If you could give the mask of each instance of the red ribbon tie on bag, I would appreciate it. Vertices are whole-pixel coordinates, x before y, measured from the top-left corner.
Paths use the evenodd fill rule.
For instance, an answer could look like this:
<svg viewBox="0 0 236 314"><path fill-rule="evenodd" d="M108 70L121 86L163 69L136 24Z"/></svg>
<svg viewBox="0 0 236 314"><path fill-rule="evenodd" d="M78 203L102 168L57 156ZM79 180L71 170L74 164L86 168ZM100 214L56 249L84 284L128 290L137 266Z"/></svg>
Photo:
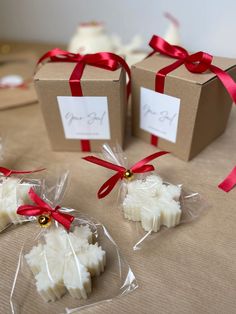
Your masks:
<svg viewBox="0 0 236 314"><path fill-rule="evenodd" d="M62 225L68 230L70 229L71 224L74 220L74 216L64 213L59 211L60 207L61 206L55 206L57 207L53 208L47 203L40 198L35 192L33 188L30 188L29 192L28 192L30 199L36 204L34 205L21 205L17 210L17 214L27 216L39 216L45 214L47 214Z"/></svg>
<svg viewBox="0 0 236 314"><path fill-rule="evenodd" d="M133 174L134 173L143 173L152 171L155 169L153 165L147 163L163 155L168 154L168 152L164 151L160 151L148 156L145 158L134 164L131 168L127 170L125 167L114 164L93 156L89 156L82 158L85 160L103 167L116 171L117 173L110 178L102 185L97 194L97 195L99 199L103 198L109 194L112 190L118 181Z"/></svg>

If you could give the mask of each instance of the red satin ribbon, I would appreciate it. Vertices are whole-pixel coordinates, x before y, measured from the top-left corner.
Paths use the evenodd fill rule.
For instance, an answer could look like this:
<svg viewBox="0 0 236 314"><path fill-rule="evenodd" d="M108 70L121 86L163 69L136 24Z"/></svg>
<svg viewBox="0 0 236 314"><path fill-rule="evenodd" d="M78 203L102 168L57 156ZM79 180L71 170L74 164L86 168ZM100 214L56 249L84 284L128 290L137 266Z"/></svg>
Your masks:
<svg viewBox="0 0 236 314"><path fill-rule="evenodd" d="M125 174L127 170L125 167L114 164L93 156L88 156L83 158L85 160L98 165L112 170L117 171L117 173L110 178L102 185L97 194L99 199L103 198L110 193L118 181L123 179ZM147 164L149 162L163 155L167 154L169 153L165 151L161 151L153 154L141 160L133 165L129 170L133 173L143 173L152 171L155 169L153 165Z"/></svg>
<svg viewBox="0 0 236 314"><path fill-rule="evenodd" d="M207 53L200 51L193 54L189 54L183 47L172 45L167 42L162 38L158 36L154 35L150 41L149 44L153 51L149 56L155 54L153 53L158 52L169 57L177 60L168 66L160 70L156 73L155 86L155 90L160 93L164 93L164 87L166 75L182 65L184 65L189 72L196 73L202 73L207 71L211 71L217 76L224 86L228 92L234 103L236 103L236 84L229 74L216 66L212 65L213 56ZM151 143L154 145L158 143L157 136L151 134Z"/></svg>
<svg viewBox="0 0 236 314"><path fill-rule="evenodd" d="M39 172L44 170L47 168L37 169L39 170L25 171L20 171L9 169L4 167L0 167L0 174L1 172L4 176L8 177L12 175L13 174L29 174Z"/></svg>
<svg viewBox="0 0 236 314"><path fill-rule="evenodd" d="M217 186L221 189L226 192L228 192L232 189L233 189L234 186L236 186L236 167L234 167L232 171L231 170L230 174Z"/></svg>
<svg viewBox="0 0 236 314"><path fill-rule="evenodd" d="M31 187L28 193L31 200L37 205L21 205L17 210L17 214L27 216L37 216L45 214L47 214L55 220L61 224L68 230L70 229L71 224L74 220L74 216L64 213L59 211L60 207L61 206L55 206L57 207L53 208L39 197Z"/></svg>
<svg viewBox="0 0 236 314"><path fill-rule="evenodd" d="M112 71L118 69L120 65L123 67L128 75L129 79L127 86L127 98L129 97L130 91L130 82L131 76L129 67L123 58L113 53L108 52L104 52L89 54L84 55L71 53L63 50L56 48L46 53L39 59L38 64L43 62L47 60L53 62L73 62L77 63L70 77L69 82L72 96L83 96L81 84L81 79L85 66L88 65L97 67ZM90 146L90 140L81 140L81 147L82 151L91 151Z"/></svg>

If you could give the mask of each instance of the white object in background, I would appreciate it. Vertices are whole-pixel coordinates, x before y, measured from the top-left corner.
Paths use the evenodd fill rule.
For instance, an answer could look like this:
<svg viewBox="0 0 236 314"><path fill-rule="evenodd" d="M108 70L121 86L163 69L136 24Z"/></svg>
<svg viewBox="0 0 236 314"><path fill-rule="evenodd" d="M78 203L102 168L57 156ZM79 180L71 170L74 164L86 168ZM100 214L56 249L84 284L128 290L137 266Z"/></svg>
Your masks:
<svg viewBox="0 0 236 314"><path fill-rule="evenodd" d="M24 82L23 78L21 76L17 75L13 75L15 74L11 75L8 75L0 78L0 87L17 87L23 84Z"/></svg>
<svg viewBox="0 0 236 314"><path fill-rule="evenodd" d="M77 53L84 54L100 52L114 52L113 44L111 38L107 35L103 24L96 22L92 22L88 23L81 23L78 27L76 32L69 43L68 50L73 53Z"/></svg>
<svg viewBox="0 0 236 314"><path fill-rule="evenodd" d="M142 37L139 35L135 35L132 39L129 44L123 45L120 37L116 35L113 35L111 38L117 54L124 55L129 54L140 48L141 45L143 40L142 41Z"/></svg>
<svg viewBox="0 0 236 314"><path fill-rule="evenodd" d="M168 19L170 23L165 34L163 38L169 43L173 45L180 45L181 41L180 40L179 23L178 20L169 13L168 12L163 15Z"/></svg>
<svg viewBox="0 0 236 314"><path fill-rule="evenodd" d="M125 57L125 59L129 66L130 66L142 60L147 56L148 52L144 52L139 50L141 46L143 41L141 36L139 35L135 35L129 43L125 45L124 44L123 45L120 37L116 35L111 36L112 40L112 41L115 48L115 52L120 55Z"/></svg>
<svg viewBox="0 0 236 314"><path fill-rule="evenodd" d="M142 226L145 231L152 231L157 232L160 228L163 225L169 228L179 224L181 215L181 209L179 200L181 192L181 187L170 184L166 185L159 176L153 174L148 176L143 180L135 180L127 183L127 193L123 203L123 207L124 217L133 221L140 221Z"/></svg>

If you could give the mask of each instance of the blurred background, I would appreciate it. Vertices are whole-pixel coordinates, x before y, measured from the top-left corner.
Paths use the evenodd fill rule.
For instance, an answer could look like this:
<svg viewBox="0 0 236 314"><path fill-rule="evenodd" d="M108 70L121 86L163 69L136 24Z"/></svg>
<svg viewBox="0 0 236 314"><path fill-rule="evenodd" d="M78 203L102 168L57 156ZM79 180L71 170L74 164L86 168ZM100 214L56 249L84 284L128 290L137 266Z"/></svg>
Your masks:
<svg viewBox="0 0 236 314"><path fill-rule="evenodd" d="M2 40L45 42L58 44L59 43L67 45L70 39L74 34L79 23L83 22L94 21L103 22L109 35L115 34L119 36L123 44L129 43L136 34L142 37L141 49L147 49L147 44L152 34L157 34L163 36L167 30L170 21L163 16L164 12L169 12L179 21L180 29L181 43L188 49L193 51L200 50L204 50L216 55L232 57L236 57L236 43L235 39L236 21L236 0L200 0L196 1L182 0L120 0L118 1L106 0L14 0L0 0L0 39Z"/></svg>
<svg viewBox="0 0 236 314"><path fill-rule="evenodd" d="M82 54L109 51L123 56L130 66L146 57L150 50L148 43L154 33L163 37L172 44L180 45L193 52L201 50L217 55L227 57L236 57L236 41L234 40L236 27L236 0L200 0L196 1L180 0L95 0L0 0L0 110L4 110L9 108L36 103L37 98L32 81L35 65L39 57L47 51L56 47Z"/></svg>

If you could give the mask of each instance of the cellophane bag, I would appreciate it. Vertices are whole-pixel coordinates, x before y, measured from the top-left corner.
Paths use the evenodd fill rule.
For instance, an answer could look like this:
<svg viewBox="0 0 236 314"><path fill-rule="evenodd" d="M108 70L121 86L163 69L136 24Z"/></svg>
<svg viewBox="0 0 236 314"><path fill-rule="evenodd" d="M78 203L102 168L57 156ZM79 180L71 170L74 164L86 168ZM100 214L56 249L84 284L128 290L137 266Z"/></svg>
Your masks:
<svg viewBox="0 0 236 314"><path fill-rule="evenodd" d="M140 173L132 173L132 167L129 163L127 158L119 145L112 148L107 144L103 144L102 155L105 160L113 164L124 167L126 170L123 177L116 183L119 185L118 190L117 204L114 206L119 208L122 212L123 217L129 221L132 226L129 230L133 230L129 234L133 240L133 249L136 250L141 248L145 240L155 238L158 233L168 228L173 228L181 224L190 222L196 219L206 207L206 203L203 197L199 193L194 192L180 184L174 184L167 182L155 171ZM161 163L161 158L165 158L160 151L158 162ZM163 154L168 153L163 151Z"/></svg>
<svg viewBox="0 0 236 314"><path fill-rule="evenodd" d="M58 208L65 190L65 183L60 179L58 184L54 187L45 183L42 199L45 203L45 214L40 214L37 221L26 225L29 229L25 242L21 250L12 290L10 301L12 313L32 313L36 314L47 313L53 314L66 313L73 313L85 307L126 294L137 288L137 283L134 275L130 267L122 256L116 244L105 227L99 222L74 209L63 207ZM68 229L47 213L47 205L61 215L67 214L74 217ZM36 207L44 206L36 200Z"/></svg>
<svg viewBox="0 0 236 314"><path fill-rule="evenodd" d="M21 205L31 202L28 196L28 192L32 186L37 192L39 194L41 193L42 181L42 175L41 171L45 169L42 169L29 171L13 170L4 167L0 167L0 232L1 232L13 224L14 225L21 224L25 222L30 221L36 219L33 217L27 217L21 216L17 214L17 208Z"/></svg>

